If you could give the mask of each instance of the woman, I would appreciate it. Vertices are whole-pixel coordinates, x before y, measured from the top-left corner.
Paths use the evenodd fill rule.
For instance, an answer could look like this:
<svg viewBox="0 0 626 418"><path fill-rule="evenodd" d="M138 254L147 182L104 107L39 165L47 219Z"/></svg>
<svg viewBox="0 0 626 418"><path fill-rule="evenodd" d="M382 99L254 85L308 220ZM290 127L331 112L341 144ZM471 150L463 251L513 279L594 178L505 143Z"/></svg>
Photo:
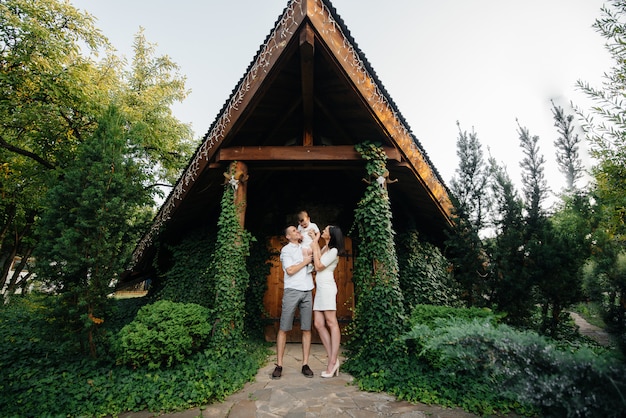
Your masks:
<svg viewBox="0 0 626 418"><path fill-rule="evenodd" d="M319 237L314 237L311 245L316 273L316 291L313 308L314 324L328 355L328 362L326 370L321 373L321 377L326 378L338 375L340 363L338 357L341 335L336 314L336 302L337 288L334 277L334 272L339 260L339 256L344 254L344 240L342 232L339 227L328 225L322 232L321 236L327 244L320 250Z"/></svg>

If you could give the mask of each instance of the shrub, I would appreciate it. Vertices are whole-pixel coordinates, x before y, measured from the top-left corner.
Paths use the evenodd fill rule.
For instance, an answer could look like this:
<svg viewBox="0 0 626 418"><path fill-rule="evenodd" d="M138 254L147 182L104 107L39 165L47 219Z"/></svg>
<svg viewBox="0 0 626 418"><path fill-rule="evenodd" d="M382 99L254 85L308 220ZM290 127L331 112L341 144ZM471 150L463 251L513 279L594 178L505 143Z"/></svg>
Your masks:
<svg viewBox="0 0 626 418"><path fill-rule="evenodd" d="M119 333L115 346L118 364L126 364L136 367L147 364L149 368L157 368L164 364L168 367L176 362L180 362L187 356L200 350L208 339L212 329L209 319L210 313L208 309L193 303L179 303L163 300L143 307L139 310L134 321L123 327Z"/></svg>
<svg viewBox="0 0 626 418"><path fill-rule="evenodd" d="M473 307L471 308L455 308L442 306L428 305L421 304L414 307L412 311L410 321L412 325L419 324L425 325L431 328L437 327L437 322L441 319L455 319L469 321L480 318L490 319L494 324L501 317L489 309Z"/></svg>
<svg viewBox="0 0 626 418"><path fill-rule="evenodd" d="M619 360L607 354L600 355L585 347L575 350L561 350L549 339L530 331L519 331L505 325L495 325L488 319L461 320L457 319L436 319L435 330L419 323L404 337L415 342L417 358L427 363L445 377L448 390L460 389L464 386L474 391L479 387L483 393L491 393L496 399L507 400L510 405L517 403L529 406L541 412L541 416L552 417L622 416L626 409L624 398L626 383L623 376L626 370Z"/></svg>

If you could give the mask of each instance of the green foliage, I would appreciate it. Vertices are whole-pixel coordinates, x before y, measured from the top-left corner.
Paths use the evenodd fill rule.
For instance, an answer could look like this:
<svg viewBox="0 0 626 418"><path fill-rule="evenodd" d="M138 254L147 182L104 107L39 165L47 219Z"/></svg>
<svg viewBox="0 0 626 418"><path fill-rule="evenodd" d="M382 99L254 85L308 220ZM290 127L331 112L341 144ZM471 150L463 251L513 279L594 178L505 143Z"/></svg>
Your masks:
<svg viewBox="0 0 626 418"><path fill-rule="evenodd" d="M497 310L507 312L507 321L513 324L526 324L534 306L533 293L533 285L524 269L525 261L524 247L525 243L525 225L522 212L523 204L507 172L492 159L490 159L493 176L492 191L496 199L496 217L494 221L497 236L485 243L485 248L491 262L493 271L489 297Z"/></svg>
<svg viewBox="0 0 626 418"><path fill-rule="evenodd" d="M459 290L451 275L450 264L435 245L420 241L418 231L412 230L398 235L396 241L399 269L399 281L405 302L405 310L410 313L417 304L430 304L452 306L459 305Z"/></svg>
<svg viewBox="0 0 626 418"><path fill-rule="evenodd" d="M468 306L486 306L489 302L485 296L489 294L489 288L491 272L489 258L476 229L472 224L465 213L455 206L454 224L451 229L445 231L447 238L445 242L445 255L451 264L455 286L459 288L459 298Z"/></svg>
<svg viewBox="0 0 626 418"><path fill-rule="evenodd" d="M199 230L186 235L180 243L167 247L168 257L173 261L171 267L166 271L160 273L158 288L155 292L155 298L184 303L195 303L213 310L215 296L214 266L212 262L216 239L215 235L203 230Z"/></svg>
<svg viewBox="0 0 626 418"><path fill-rule="evenodd" d="M623 100L626 83L626 50L625 46L626 20L626 3L621 0L610 0L602 9L601 16L594 22L594 28L605 40L605 47L614 63L610 70L604 74L604 81L600 87L594 87L581 81L577 82L579 87L593 103L589 114L577 108L579 115L584 118L583 128L590 145L590 152L596 163L592 170L594 181L594 198L597 203L595 213L600 221L594 235L594 240L597 244L594 250L594 261L602 278L598 282L605 282L608 286L601 290L607 297L607 324L615 329L620 335L622 340L626 340L626 274L617 274L618 256L626 251L626 224L624 220L626 213L626 134L626 107Z"/></svg>
<svg viewBox="0 0 626 418"><path fill-rule="evenodd" d="M361 375L379 372L389 367L388 360L402 354L404 349L398 338L404 330L404 302L399 282L398 262L395 250L394 233L391 222L391 213L388 193L386 188L372 180L355 211L354 229L356 229L357 245L353 276L355 284L356 304L352 322L350 326L347 347L350 353L351 370ZM354 146L366 162L366 170L370 178L384 177L387 172L385 167L386 155L380 146L369 143Z"/></svg>
<svg viewBox="0 0 626 418"><path fill-rule="evenodd" d="M192 130L190 125L182 123L173 116L171 107L174 103L183 101L187 96L188 92L185 87L185 77L178 73L179 67L167 56L155 56L155 45L147 42L142 27L134 38L133 49L134 54L130 70L125 73L127 83L120 93L120 100L131 124L131 130L136 136L135 141L144 155L146 161L159 161L153 168L155 177L170 184L175 183L181 170L187 163L192 151Z"/></svg>
<svg viewBox="0 0 626 418"><path fill-rule="evenodd" d="M182 361L191 354L200 350L209 338L212 330L209 310L197 304L185 304L162 300L145 306L139 310L135 319L120 330L114 349L117 354L117 364L126 364L135 367L147 365L150 370L164 366L169 367Z"/></svg>
<svg viewBox="0 0 626 418"><path fill-rule="evenodd" d="M582 178L584 173L584 167L579 152L579 146L581 142L581 138L575 132L574 115L569 114L565 114L563 108L552 102L552 111L554 122L554 126L558 129L559 137L553 142L556 149L556 160L560 171L565 175L566 181L566 190L570 192L576 190L576 182Z"/></svg>
<svg viewBox="0 0 626 418"><path fill-rule="evenodd" d="M532 332L520 332L506 325L500 325L497 316L487 310L475 308L465 309L420 305L414 310L411 320L413 328L402 337L407 342L408 355L389 360L389 369L374 373L359 375L357 379L360 389L389 392L404 400L447 406L459 406L472 413L482 415L500 415L512 412L526 416L566 417L597 416L618 417L626 413L624 363L609 352L594 350L585 346L557 345L551 340Z"/></svg>
<svg viewBox="0 0 626 418"><path fill-rule="evenodd" d="M224 190L221 205L221 211L218 223L218 232L213 259L215 274L215 295L214 309L216 321L213 339L213 344L224 347L241 341L245 336L244 319L246 314L245 305L245 298L246 290L249 284L249 274L247 270L246 258L249 254L252 237L239 223L237 209L234 200L234 187L227 183Z"/></svg>
<svg viewBox="0 0 626 418"><path fill-rule="evenodd" d="M253 380L260 366L264 364L269 351L263 343L245 341L226 350L202 350L167 368L151 369L144 365L134 368L116 366L113 359L105 356L97 360L78 356L64 341L64 335L58 332L58 324L52 318L50 308L57 298L32 296L27 298L15 297L9 305L0 306L0 389L6 402L0 402L0 416L26 416L34 410L38 416L54 417L61 416L116 416L126 412L148 410L156 414L177 411L221 401L227 396L241 389L245 383ZM129 316L140 301L120 300L119 321Z"/></svg>
<svg viewBox="0 0 626 418"><path fill-rule="evenodd" d="M264 339L264 328L265 324L263 317L266 312L264 305L264 298L267 287L267 276L269 275L271 267L271 257L276 257L280 253L270 254L268 243L256 241L251 242L250 255L247 260L247 268L250 276L249 285L246 290L245 299L245 322L248 335L260 339Z"/></svg>
<svg viewBox="0 0 626 418"><path fill-rule="evenodd" d="M537 282L538 302L542 307L542 313L540 331L546 334L555 336L565 311L573 304L583 300L582 281L582 266L591 254L591 225L592 211L589 205L589 198L583 194L572 194L564 198L561 208L550 217L541 234L541 238L534 253L539 253L534 262L541 274L540 278Z"/></svg>
<svg viewBox="0 0 626 418"><path fill-rule="evenodd" d="M486 319L492 322L494 325L500 321L502 314L497 315L489 309L473 307L467 308L460 308L443 306L427 305L416 305L412 311L410 319L410 324L414 326L419 324L427 327L431 329L435 329L441 320L445 320L456 319L460 321L465 321L469 322L475 319Z"/></svg>
<svg viewBox="0 0 626 418"><path fill-rule="evenodd" d="M118 273L122 271L130 258L132 247L148 219L142 208L152 199L144 187L147 175L135 161L126 141L125 121L119 114L116 108L112 107L101 121L98 129L93 136L80 144L76 153L76 159L63 170L58 172L59 179L46 196L48 208L44 211L38 226L38 234L42 239L35 253L37 275L59 292L63 293L68 304L67 320L78 332L86 334L92 356L97 354L93 335L103 320L111 284Z"/></svg>
<svg viewBox="0 0 626 418"><path fill-rule="evenodd" d="M455 171L455 175L451 182L451 191L457 203L458 212L464 214L477 233L485 227L487 211L491 206L491 196L484 191L488 188L489 176L489 169L483 157L482 147L476 132L462 131L460 124L457 120L457 125L459 129L459 136L456 143L457 149L456 153L459 158L459 166Z"/></svg>
<svg viewBox="0 0 626 418"><path fill-rule="evenodd" d="M131 144L134 161L145 172L149 172L152 180L142 185L152 196L161 193L155 184L173 181L191 153L192 132L190 126L181 123L172 116L171 105L185 97L184 78L178 75L176 66L168 57L154 57L154 49L145 40L141 32L137 34L131 71L124 71L125 61L112 55L108 41L94 25L94 18L79 11L68 2L56 0L8 0L0 3L0 89L2 96L0 111L0 231L15 231L9 234L0 234L0 287L18 276L8 277L8 265L17 256L29 257L39 240L33 229L40 214L47 209L48 203L42 199L50 188L63 178L52 171L76 168L83 141L90 141L103 114L115 102L126 119L125 139ZM144 205L144 211L150 211L154 203L152 199ZM135 216L140 217L144 214L135 214L126 222L137 224ZM12 283L8 294L15 291L17 283Z"/></svg>
<svg viewBox="0 0 626 418"><path fill-rule="evenodd" d="M52 175L52 170L74 159L74 151L81 137L89 137L93 132L96 118L108 104L109 100L99 101L92 92L99 89L109 92L113 85L109 74L79 55L79 44L88 52L106 45L106 39L93 27L93 18L81 13L69 3L52 0L8 0L0 2L0 92L2 99L0 103L0 231L14 231L8 234L0 233L0 289L7 279L18 279L7 275L14 256L29 256L36 243L33 228ZM12 285L9 294L16 289Z"/></svg>

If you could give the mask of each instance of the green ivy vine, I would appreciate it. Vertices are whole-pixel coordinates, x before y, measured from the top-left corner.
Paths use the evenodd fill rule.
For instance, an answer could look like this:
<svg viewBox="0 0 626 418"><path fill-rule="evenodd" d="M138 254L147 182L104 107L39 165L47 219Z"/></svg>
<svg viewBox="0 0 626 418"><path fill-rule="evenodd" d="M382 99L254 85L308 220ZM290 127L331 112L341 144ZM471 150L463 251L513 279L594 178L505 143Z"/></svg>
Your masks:
<svg viewBox="0 0 626 418"><path fill-rule="evenodd" d="M267 289L267 277L270 273L271 267L270 259L272 255L268 249L268 244L265 242L255 241L251 243L247 266L250 276L249 285L246 291L245 301L246 305L246 314L245 321L248 332L251 337L263 338L265 322L263 318L266 314L263 301L265 293Z"/></svg>
<svg viewBox="0 0 626 418"><path fill-rule="evenodd" d="M168 300L183 303L196 303L212 310L215 302L214 295L215 291L213 278L215 274L213 270L212 255L214 251L216 238L214 230L212 234L202 228L190 234L178 244L166 247L174 264L165 272L160 274L161 278L160 283L155 283L154 300Z"/></svg>
<svg viewBox="0 0 626 418"><path fill-rule="evenodd" d="M380 145L368 142L354 146L366 162L366 170L369 178L374 180L369 182L363 197L357 205L354 222L351 232L356 239L357 245L353 276L355 287L356 303L353 320L348 330L349 336L347 345L350 361L348 366L356 376L360 376L384 372L392 359L401 355L406 350L399 337L405 330L405 320L404 301L399 282L398 261L395 248L391 209L387 189L374 179L387 176L386 162L387 157Z"/></svg>
<svg viewBox="0 0 626 418"><path fill-rule="evenodd" d="M438 247L430 243L421 241L417 230L408 230L396 236L396 245L400 270L399 281L405 300L405 311L410 315L416 306L422 304L445 306L461 306L460 289L453 276L451 264L442 254Z"/></svg>
<svg viewBox="0 0 626 418"><path fill-rule="evenodd" d="M221 212L218 221L218 229L213 260L215 291L214 311L215 319L212 342L219 347L225 347L235 343L241 343L245 336L244 319L246 315L245 302L245 295L249 282L249 276L246 259L250 254L250 245L254 238L239 223L234 196L235 186L228 183L224 187L224 191L221 202Z"/></svg>

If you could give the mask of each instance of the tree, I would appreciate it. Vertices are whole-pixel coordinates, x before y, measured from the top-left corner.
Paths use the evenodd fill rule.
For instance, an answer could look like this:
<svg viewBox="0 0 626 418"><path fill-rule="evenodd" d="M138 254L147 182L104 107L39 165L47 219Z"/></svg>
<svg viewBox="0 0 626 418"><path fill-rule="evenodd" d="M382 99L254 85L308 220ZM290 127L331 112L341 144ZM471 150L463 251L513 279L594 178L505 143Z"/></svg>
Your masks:
<svg viewBox="0 0 626 418"><path fill-rule="evenodd" d="M446 255L454 266L454 277L463 290L462 299L470 306L479 306L485 303L486 282L488 278L488 269L489 261L482 244L479 234L485 226L485 215L491 206L491 199L487 189L489 178L489 170L484 160L480 142L475 131L469 133L462 131L458 122L459 136L457 140L457 155L459 159L459 166L456 171L456 176L452 179L451 184L454 206L454 225L451 232L446 231L448 235L446 242Z"/></svg>
<svg viewBox="0 0 626 418"><path fill-rule="evenodd" d="M0 3L0 162L2 169L0 180L0 289L6 282L10 266L16 256L27 259L35 244L32 234L32 229L41 206L40 197L45 194L51 170L70 161L82 135L93 131L95 124L94 114L99 113L107 101L100 102L92 93L99 90L105 92L113 90L115 71L104 71L80 55L80 44L91 51L106 46L106 40L94 27L92 18L79 12L67 3L54 0L7 0ZM20 271L11 278L15 284Z"/></svg>
<svg viewBox="0 0 626 418"><path fill-rule="evenodd" d="M131 71L124 72L124 63L109 52L107 39L93 26L93 17L81 13L68 3L57 0L8 0L0 3L0 144L0 287L8 281L15 285L20 272L9 278L9 267L17 255L26 260L37 244L37 238L33 233L34 225L45 204L41 199L57 177L50 172L71 165L82 142L90 137L98 126L98 120L111 103L115 102L129 125L136 157L145 167L152 170L150 183L143 186L161 192L159 186L172 184L191 151L192 135L190 127L173 118L170 106L186 97L184 78L177 74L178 67L167 57L154 57L154 46L147 43L141 31L135 39L135 57ZM107 55L100 61L95 60L103 49Z"/></svg>
<svg viewBox="0 0 626 418"><path fill-rule="evenodd" d="M99 324L103 322L107 297L117 276L129 262L132 247L127 244L136 241L150 217L143 209L152 199L150 189L144 188L150 177L136 155L126 121L115 107L111 107L103 117L96 132L78 146L75 160L63 169L56 170L58 181L48 192L38 231L41 240L36 250L37 274L44 278L62 295L68 310L68 324L82 335L86 334L92 356L96 355L95 333Z"/></svg>
<svg viewBox="0 0 626 418"><path fill-rule="evenodd" d="M155 56L155 45L148 42L141 27L133 43L134 55L131 68L125 73L126 85L120 93L124 111L127 115L133 130L139 138L137 145L142 151L144 160L154 163L155 178L166 185L174 184L180 172L187 162L192 151L193 138L190 125L182 123L173 116L171 107L174 103L183 101L187 96L188 92L185 87L185 77L178 74L179 67L167 56Z"/></svg>
<svg viewBox="0 0 626 418"><path fill-rule="evenodd" d="M551 216L542 236L540 262L542 266L543 276L538 282L539 303L542 307L542 322L539 327L541 332L552 336L556 336L562 321L568 315L565 310L573 304L579 302L583 299L582 280L582 268L591 254L591 239L593 212L588 196L581 194L573 194L565 197L562 206Z"/></svg>
<svg viewBox="0 0 626 418"><path fill-rule="evenodd" d="M576 181L582 177L583 173L583 166L579 154L580 137L574 133L574 128L573 124L574 116L570 114L566 115L562 107L558 106L552 102L552 112L554 120L554 124L560 136L553 142L556 149L556 158L560 171L565 175L566 183L566 190L571 192L575 190Z"/></svg>
<svg viewBox="0 0 626 418"><path fill-rule="evenodd" d="M539 152L538 144L539 136L531 136L527 128L520 126L518 121L518 131L520 143L524 156L520 164L522 171L522 181L526 215L527 216L531 235L536 227L540 227L536 225L545 214L541 206L549 191L544 175L544 169L545 159Z"/></svg>
<svg viewBox="0 0 626 418"><path fill-rule="evenodd" d="M495 199L494 226L496 233L495 238L487 241L486 247L493 265L493 281L489 298L498 310L507 313L507 321L512 324L523 325L528 320L533 304L532 294L533 286L524 268L525 260L525 225L523 215L523 202L519 197L511 179L505 169L497 164L495 160L491 157L490 164L493 175L491 186Z"/></svg>
<svg viewBox="0 0 626 418"><path fill-rule="evenodd" d="M599 224L594 234L596 244L594 248L594 259L600 270L612 278L606 282L611 286L603 291L612 296L611 306L607 310L616 329L626 335L626 279L622 273L613 273L623 271L619 266L619 259L626 251L626 107L623 99L626 88L626 0L611 0L601 10L601 17L596 20L593 26L600 35L606 39L606 48L612 58L613 66L610 71L605 73L601 88L594 87L583 81L578 81L578 86L593 102L589 115L580 109L576 110L583 119L583 128L590 145L590 152L595 161L592 173L594 180L594 194L598 208Z"/></svg>
<svg viewBox="0 0 626 418"><path fill-rule="evenodd" d="M462 131L459 123L457 122L459 130L459 136L456 143L457 149L457 155L459 159L459 166L455 171L455 176L451 181L451 191L458 201L459 211L466 214L473 225L476 231L480 231L484 227L485 219L485 213L489 210L490 204L490 199L489 195L485 193L489 178L488 169L483 157L482 147L476 133L472 129L472 132Z"/></svg>

